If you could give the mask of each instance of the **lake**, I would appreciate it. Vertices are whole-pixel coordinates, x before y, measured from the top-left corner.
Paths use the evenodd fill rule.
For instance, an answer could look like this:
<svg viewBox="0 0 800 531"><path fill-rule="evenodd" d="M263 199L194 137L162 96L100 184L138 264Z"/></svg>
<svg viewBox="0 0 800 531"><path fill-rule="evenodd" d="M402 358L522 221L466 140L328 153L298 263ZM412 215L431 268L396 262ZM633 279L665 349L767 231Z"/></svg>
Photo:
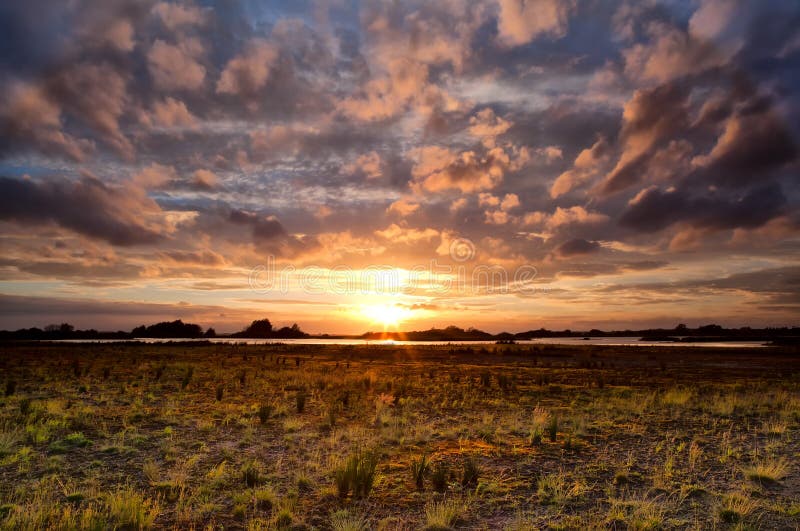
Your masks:
<svg viewBox="0 0 800 531"><path fill-rule="evenodd" d="M207 341L214 343L259 344L270 344L275 343L305 345L439 345L480 345L495 344L495 340L475 341L409 341L387 340L345 339L321 338L286 339L254 339L218 337L220 338L169 338L106 339L90 340L59 340L55 342L96 343L111 343L137 341L148 343L160 343L172 341L198 342ZM766 346L764 341L738 341L696 342L641 341L639 337L596 337L585 339L578 337L556 337L552 338L537 338L529 340L519 340L515 342L520 345L550 344L561 345L584 345L669 347L680 346L740 348L750 348Z"/></svg>

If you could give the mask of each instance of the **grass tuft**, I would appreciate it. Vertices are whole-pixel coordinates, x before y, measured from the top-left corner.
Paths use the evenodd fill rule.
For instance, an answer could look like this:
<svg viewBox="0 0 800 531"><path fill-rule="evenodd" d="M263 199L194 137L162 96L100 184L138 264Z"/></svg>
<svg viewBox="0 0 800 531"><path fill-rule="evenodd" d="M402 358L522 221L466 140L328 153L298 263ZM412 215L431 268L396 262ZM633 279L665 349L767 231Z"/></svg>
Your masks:
<svg viewBox="0 0 800 531"><path fill-rule="evenodd" d="M764 459L758 461L751 466L744 468L743 472L748 479L754 482L764 484L777 483L787 475L789 468L788 463L782 459L778 460Z"/></svg>

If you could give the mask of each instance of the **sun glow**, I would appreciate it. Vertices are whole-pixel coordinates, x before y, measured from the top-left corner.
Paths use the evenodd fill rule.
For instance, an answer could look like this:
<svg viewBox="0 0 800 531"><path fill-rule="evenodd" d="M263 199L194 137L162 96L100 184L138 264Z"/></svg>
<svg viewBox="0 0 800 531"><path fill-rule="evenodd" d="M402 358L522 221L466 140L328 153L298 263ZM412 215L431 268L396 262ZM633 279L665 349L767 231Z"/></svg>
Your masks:
<svg viewBox="0 0 800 531"><path fill-rule="evenodd" d="M367 318L370 322L382 325L385 330L392 328L395 329L406 320L409 318L412 312L410 309L394 303L377 304L365 305L361 307L361 313L363 317Z"/></svg>

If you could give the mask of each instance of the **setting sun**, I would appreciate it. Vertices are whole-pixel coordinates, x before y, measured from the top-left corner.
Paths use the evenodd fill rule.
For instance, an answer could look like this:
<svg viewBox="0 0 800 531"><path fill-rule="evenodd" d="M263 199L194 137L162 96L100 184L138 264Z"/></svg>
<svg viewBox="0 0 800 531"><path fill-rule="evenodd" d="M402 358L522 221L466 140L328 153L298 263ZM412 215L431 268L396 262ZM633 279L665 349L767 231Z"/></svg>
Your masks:
<svg viewBox="0 0 800 531"><path fill-rule="evenodd" d="M385 330L392 328L396 329L401 324L411 316L412 312L409 308L393 303L377 304L365 305L361 307L361 315L369 320L369 322L382 325Z"/></svg>

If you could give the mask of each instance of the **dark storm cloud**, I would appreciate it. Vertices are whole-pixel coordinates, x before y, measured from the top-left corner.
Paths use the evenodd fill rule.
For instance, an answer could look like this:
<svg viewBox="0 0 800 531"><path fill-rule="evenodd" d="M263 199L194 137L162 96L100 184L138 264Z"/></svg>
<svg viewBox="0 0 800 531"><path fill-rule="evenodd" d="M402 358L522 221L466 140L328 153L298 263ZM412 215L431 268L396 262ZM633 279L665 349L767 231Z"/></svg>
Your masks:
<svg viewBox="0 0 800 531"><path fill-rule="evenodd" d="M659 282L628 284L629 285L614 284L597 288L597 291L608 292L630 291L638 293L645 292L681 293L694 290L707 290L748 292L768 295L771 301L783 303L791 302L795 305L794 310L800 310L800 267L796 266L763 269L734 273L726 276L710 277L699 279L691 279L669 282Z"/></svg>
<svg viewBox="0 0 800 531"><path fill-rule="evenodd" d="M555 251L562 257L568 257L578 255L593 253L600 249L599 243L595 241L590 241L583 239L572 239L561 244Z"/></svg>
<svg viewBox="0 0 800 531"><path fill-rule="evenodd" d="M696 227L717 229L754 228L761 226L784 212L787 200L778 184L772 184L756 188L739 197L694 197L685 192L676 190L661 191L657 188L651 188L644 191L632 201L629 207L620 218L620 225L642 232L654 232L679 222L687 222Z"/></svg>
<svg viewBox="0 0 800 531"><path fill-rule="evenodd" d="M253 237L257 240L270 240L278 237L282 237L286 236L286 231L277 219L273 217L266 217L250 212L238 210L232 210L229 215L229 219L232 223L240 225L246 225L252 227Z"/></svg>
<svg viewBox="0 0 800 531"><path fill-rule="evenodd" d="M0 177L0 219L22 223L39 224L52 222L90 237L104 240L115 245L123 246L154 243L163 237L158 231L145 225L141 217L149 212L160 211L152 200L139 196L131 191L112 187L95 178L85 177L78 181L52 180L41 182Z"/></svg>

